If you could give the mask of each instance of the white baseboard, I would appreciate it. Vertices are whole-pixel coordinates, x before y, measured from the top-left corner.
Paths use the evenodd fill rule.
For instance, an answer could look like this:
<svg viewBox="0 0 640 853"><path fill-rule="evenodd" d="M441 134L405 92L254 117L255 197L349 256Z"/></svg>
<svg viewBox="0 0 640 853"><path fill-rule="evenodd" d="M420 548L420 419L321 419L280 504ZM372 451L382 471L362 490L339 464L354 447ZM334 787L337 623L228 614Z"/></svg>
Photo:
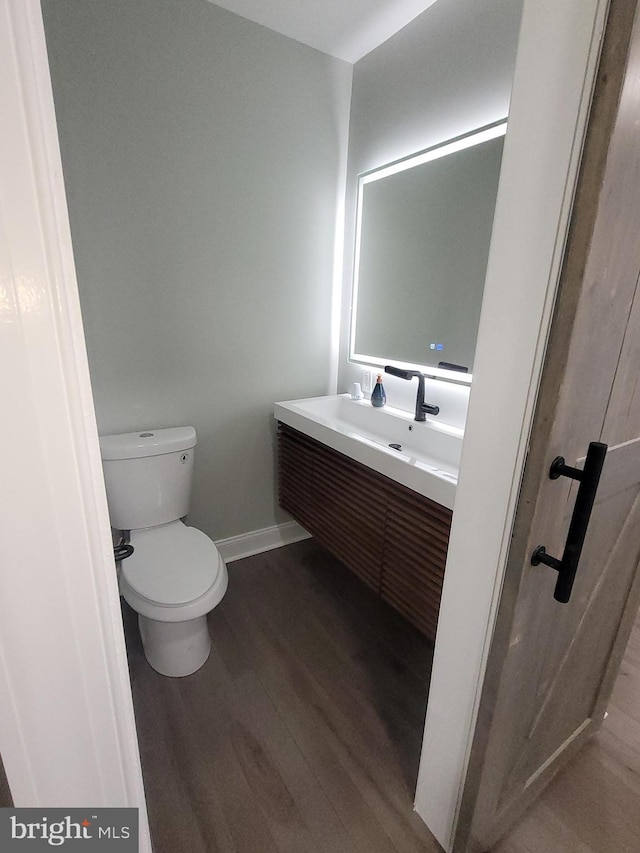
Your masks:
<svg viewBox="0 0 640 853"><path fill-rule="evenodd" d="M216 545L222 557L227 563L303 540L312 536L294 520L280 524L216 541Z"/></svg>

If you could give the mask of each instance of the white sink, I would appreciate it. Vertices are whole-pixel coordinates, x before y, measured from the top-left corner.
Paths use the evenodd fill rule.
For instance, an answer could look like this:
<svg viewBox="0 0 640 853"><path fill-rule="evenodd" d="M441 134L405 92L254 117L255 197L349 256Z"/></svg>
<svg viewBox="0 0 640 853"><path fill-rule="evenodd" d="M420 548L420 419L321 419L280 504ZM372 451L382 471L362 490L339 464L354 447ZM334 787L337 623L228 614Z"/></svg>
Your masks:
<svg viewBox="0 0 640 853"><path fill-rule="evenodd" d="M357 401L346 394L281 402L274 404L274 415L276 419L423 495L447 507L452 509L455 496L463 434L461 429L438 423L436 419L427 417L426 422L416 422L411 414L391 407L375 408L366 400ZM391 444L401 445L399 450L392 448Z"/></svg>

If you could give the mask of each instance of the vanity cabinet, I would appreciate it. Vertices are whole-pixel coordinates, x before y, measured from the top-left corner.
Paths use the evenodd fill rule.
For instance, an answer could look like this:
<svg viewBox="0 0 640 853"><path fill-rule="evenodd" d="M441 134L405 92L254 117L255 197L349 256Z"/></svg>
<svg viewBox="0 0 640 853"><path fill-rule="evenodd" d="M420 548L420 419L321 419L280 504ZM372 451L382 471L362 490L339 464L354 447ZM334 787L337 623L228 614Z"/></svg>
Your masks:
<svg viewBox="0 0 640 853"><path fill-rule="evenodd" d="M450 510L299 432L279 422L278 429L279 504L349 568L428 637L435 638L452 514Z"/></svg>

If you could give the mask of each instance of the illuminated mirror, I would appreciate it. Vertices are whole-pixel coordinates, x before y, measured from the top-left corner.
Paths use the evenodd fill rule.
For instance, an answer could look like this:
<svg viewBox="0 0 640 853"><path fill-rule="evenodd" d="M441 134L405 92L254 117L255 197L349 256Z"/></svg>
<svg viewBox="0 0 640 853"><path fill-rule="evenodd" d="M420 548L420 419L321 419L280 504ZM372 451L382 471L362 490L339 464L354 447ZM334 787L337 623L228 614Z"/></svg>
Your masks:
<svg viewBox="0 0 640 853"><path fill-rule="evenodd" d="M473 364L499 176L506 122L501 122L359 176L350 356L353 361L421 368L430 375L469 382Z"/></svg>

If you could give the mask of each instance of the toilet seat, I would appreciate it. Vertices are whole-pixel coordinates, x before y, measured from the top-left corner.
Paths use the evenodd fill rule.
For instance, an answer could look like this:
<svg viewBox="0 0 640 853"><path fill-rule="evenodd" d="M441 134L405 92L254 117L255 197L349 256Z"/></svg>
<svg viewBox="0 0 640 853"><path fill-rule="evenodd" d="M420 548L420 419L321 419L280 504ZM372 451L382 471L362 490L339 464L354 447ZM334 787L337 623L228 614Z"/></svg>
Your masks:
<svg viewBox="0 0 640 853"><path fill-rule="evenodd" d="M139 614L158 621L177 622L195 618L206 613L218 604L226 590L228 581L226 567L213 541L197 528L188 527L179 520L155 527L131 531L130 541L134 549L133 554L121 562L120 589L124 598Z"/></svg>
<svg viewBox="0 0 640 853"><path fill-rule="evenodd" d="M214 582L219 571L218 552L212 540L197 528L187 526L179 520L153 528L131 531L130 541L134 549L133 554L123 562L122 570L131 588L152 602L161 606L174 606L188 603L205 594Z"/></svg>

